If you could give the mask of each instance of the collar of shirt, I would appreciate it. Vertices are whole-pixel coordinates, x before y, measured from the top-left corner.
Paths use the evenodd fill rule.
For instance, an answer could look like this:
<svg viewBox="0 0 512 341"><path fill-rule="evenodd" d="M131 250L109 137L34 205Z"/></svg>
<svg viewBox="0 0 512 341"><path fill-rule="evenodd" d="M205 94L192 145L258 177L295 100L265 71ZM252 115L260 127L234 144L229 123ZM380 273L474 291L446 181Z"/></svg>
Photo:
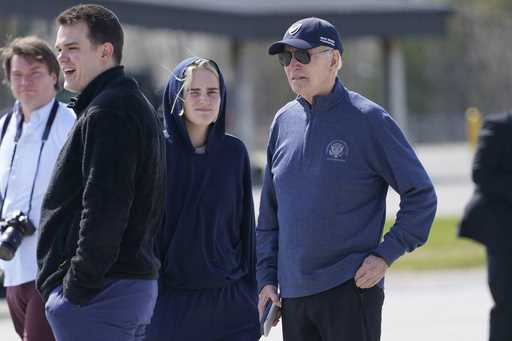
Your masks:
<svg viewBox="0 0 512 341"><path fill-rule="evenodd" d="M329 94L321 96L319 95L314 97L312 105L309 104L302 96L298 96L297 100L301 105L310 109L314 112L320 112L327 111L336 106L342 101L346 98L348 98L348 92L338 77L336 80L333 88Z"/></svg>
<svg viewBox="0 0 512 341"><path fill-rule="evenodd" d="M124 68L122 65L118 65L111 68L98 75L95 79L93 79L77 97L71 99L68 107L75 111L76 115L80 116L84 110L100 92L106 88L108 84L124 76Z"/></svg>
<svg viewBox="0 0 512 341"><path fill-rule="evenodd" d="M52 107L55 100L53 97L48 103L32 111L30 121L28 122L24 122L26 126L35 127L39 126L42 121L45 127L46 121L49 116ZM18 126L23 117L21 105L20 101L16 101L14 105L13 111L16 118L16 128Z"/></svg>

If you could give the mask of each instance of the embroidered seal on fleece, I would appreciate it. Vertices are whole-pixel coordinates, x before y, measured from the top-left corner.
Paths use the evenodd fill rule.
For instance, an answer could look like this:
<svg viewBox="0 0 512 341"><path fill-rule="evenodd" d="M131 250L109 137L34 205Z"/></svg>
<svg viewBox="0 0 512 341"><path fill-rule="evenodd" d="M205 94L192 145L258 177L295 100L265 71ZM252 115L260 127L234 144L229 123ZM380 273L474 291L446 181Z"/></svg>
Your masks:
<svg viewBox="0 0 512 341"><path fill-rule="evenodd" d="M328 144L326 148L326 152L327 160L338 161L346 161L348 156L349 152L348 144L345 141L337 139L338 140L333 140Z"/></svg>

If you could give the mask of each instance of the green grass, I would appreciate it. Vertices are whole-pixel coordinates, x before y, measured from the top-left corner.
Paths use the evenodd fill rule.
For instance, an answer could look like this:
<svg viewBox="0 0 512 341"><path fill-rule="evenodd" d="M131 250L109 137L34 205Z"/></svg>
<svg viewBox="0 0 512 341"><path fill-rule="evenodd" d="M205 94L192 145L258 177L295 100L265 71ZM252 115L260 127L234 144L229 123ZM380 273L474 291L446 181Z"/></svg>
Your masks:
<svg viewBox="0 0 512 341"><path fill-rule="evenodd" d="M409 254L404 255L392 265L392 269L397 270L428 270L464 268L483 266L485 263L485 250L481 245L467 239L462 239L457 237L457 228L458 218L450 217L442 217L435 220L427 243ZM386 231L389 227L391 222L386 223Z"/></svg>

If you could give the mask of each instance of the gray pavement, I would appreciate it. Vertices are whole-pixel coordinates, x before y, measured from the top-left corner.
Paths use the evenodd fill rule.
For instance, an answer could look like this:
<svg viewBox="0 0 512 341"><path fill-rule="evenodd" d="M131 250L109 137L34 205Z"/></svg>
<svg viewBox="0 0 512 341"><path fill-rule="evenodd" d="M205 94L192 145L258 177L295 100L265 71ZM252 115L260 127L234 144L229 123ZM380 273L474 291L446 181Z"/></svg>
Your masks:
<svg viewBox="0 0 512 341"><path fill-rule="evenodd" d="M11 321L6 303L2 298L0 301L0 341L19 341L20 339L15 332Z"/></svg>

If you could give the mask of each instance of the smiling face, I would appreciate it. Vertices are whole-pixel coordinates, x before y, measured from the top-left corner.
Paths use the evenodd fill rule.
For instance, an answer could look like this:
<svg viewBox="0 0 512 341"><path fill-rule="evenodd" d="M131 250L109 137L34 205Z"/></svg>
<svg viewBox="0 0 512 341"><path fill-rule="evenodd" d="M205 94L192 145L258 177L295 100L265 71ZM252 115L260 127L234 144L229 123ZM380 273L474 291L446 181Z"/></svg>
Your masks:
<svg viewBox="0 0 512 341"><path fill-rule="evenodd" d="M219 85L219 78L211 71L200 67L192 70L186 77L191 77L185 81L184 98L184 116L187 126L192 126L205 129L216 120L219 114L221 99Z"/></svg>
<svg viewBox="0 0 512 341"><path fill-rule="evenodd" d="M89 30L87 25L83 22L70 25L63 25L59 26L55 45L58 51L57 59L64 75L64 89L74 92L80 92L95 78L101 73L110 67L107 59L109 52L109 43L96 45L91 42L88 36Z"/></svg>
<svg viewBox="0 0 512 341"><path fill-rule="evenodd" d="M13 95L21 104L24 110L32 111L47 104L56 94L55 87L57 80L57 75L50 73L47 65L33 58L17 55L12 56L9 80L9 84Z"/></svg>
<svg viewBox="0 0 512 341"><path fill-rule="evenodd" d="M312 103L313 97L319 95L327 95L331 90L334 85L337 70L335 61L333 61L333 57L334 53L323 53L324 47L318 47L308 50L311 56L309 64L303 64L294 58L292 58L290 64L284 68L290 87L294 93L303 97L310 103ZM287 46L284 50L292 52L297 49Z"/></svg>

